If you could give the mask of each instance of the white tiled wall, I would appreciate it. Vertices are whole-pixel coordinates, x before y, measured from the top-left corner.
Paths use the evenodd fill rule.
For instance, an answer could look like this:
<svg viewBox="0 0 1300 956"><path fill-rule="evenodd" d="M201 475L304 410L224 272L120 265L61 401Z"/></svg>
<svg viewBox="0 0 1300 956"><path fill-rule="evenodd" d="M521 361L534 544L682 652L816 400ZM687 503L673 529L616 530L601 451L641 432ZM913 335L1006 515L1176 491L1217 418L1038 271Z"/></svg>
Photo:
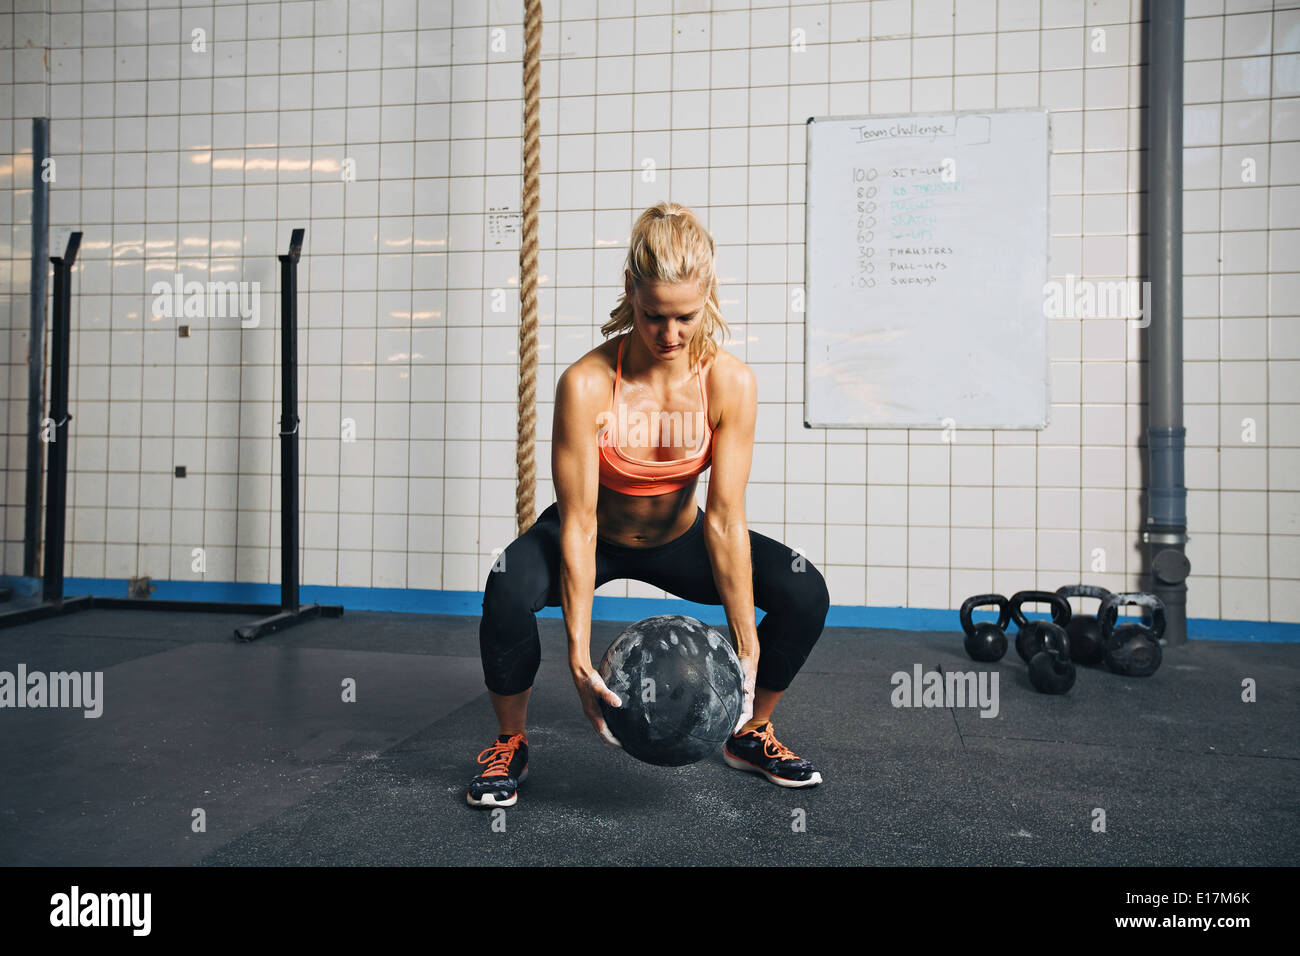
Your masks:
<svg viewBox="0 0 1300 956"><path fill-rule="evenodd" d="M294 226L307 228L300 282L304 584L475 590L513 532L522 1L332 0L263 3L19 0L0 16L0 196L0 293L7 318L4 573L21 572L32 115L52 115L52 254L75 227L85 231L74 300L68 575L194 579L192 548L206 549L206 580L278 581L278 264ZM884 0L824 3L661 0L547 0L543 41L539 509L550 503L549 441L555 374L592 346L617 295L628 230L640 210L666 197L695 207L715 235L731 351L751 365L760 381L760 419L747 507L750 526L804 551L827 575L834 603L952 607L974 591L1053 587L1081 577L1116 589L1140 586L1141 332L1117 320L1051 320L1052 426L1040 433L961 432L955 445L928 431L812 431L802 428L802 328L788 295L802 280L804 124L809 115L1044 106L1052 111L1052 275L1141 279L1143 36L1141 0ZM1295 3L1188 0L1186 25L1185 290L1191 616L1300 621L1300 13ZM150 314L151 286L179 271L188 279L259 282L260 325L191 318L191 338ZM662 595L635 582L612 582L601 594Z"/></svg>

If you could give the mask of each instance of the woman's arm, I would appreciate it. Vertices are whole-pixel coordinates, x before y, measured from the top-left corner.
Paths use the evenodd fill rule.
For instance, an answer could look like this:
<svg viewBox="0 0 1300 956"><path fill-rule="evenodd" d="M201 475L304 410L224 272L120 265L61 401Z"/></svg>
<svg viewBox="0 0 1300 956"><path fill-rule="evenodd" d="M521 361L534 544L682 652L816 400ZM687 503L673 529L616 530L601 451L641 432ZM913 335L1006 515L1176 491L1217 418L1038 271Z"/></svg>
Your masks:
<svg viewBox="0 0 1300 956"><path fill-rule="evenodd" d="M557 382L552 435L552 474L556 492L560 519L562 609L569 639L569 659L572 670L590 669L590 618L594 594L598 483L598 456L594 412L600 398L595 382L576 366L570 366Z"/></svg>
<svg viewBox="0 0 1300 956"><path fill-rule="evenodd" d="M756 629L750 540L745 515L745 491L751 467L757 410L757 379L747 365L736 363L725 375L719 424L713 433L712 463L705 517L705 539L717 589L722 599L729 626L736 641L738 657L756 667L759 651Z"/></svg>
<svg viewBox="0 0 1300 956"><path fill-rule="evenodd" d="M608 393L608 384L573 365L562 374L557 384L552 439L552 470L560 516L561 602L569 643L569 665L587 717L605 742L618 746L599 709L600 698L613 707L621 706L620 700L606 686L592 666L590 648L592 611L595 587L598 484L599 459L596 432L598 409L603 409Z"/></svg>

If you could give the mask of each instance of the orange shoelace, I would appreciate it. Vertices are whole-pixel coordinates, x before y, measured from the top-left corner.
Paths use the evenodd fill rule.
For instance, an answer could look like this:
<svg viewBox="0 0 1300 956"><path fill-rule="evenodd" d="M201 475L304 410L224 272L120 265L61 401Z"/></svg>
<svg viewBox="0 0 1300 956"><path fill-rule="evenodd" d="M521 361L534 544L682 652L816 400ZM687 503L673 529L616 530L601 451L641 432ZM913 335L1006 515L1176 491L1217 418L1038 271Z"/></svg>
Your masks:
<svg viewBox="0 0 1300 956"><path fill-rule="evenodd" d="M484 777L497 776L507 776L509 772L509 765L518 747L519 743L523 738L523 734L515 734L506 742L497 742L491 747L481 752L476 761L481 764L488 764L487 768L480 776Z"/></svg>
<svg viewBox="0 0 1300 956"><path fill-rule="evenodd" d="M776 739L774 735L774 726L769 720L761 731L754 731L763 744L765 756L772 758L785 760L786 759L796 760L800 759L795 753Z"/></svg>

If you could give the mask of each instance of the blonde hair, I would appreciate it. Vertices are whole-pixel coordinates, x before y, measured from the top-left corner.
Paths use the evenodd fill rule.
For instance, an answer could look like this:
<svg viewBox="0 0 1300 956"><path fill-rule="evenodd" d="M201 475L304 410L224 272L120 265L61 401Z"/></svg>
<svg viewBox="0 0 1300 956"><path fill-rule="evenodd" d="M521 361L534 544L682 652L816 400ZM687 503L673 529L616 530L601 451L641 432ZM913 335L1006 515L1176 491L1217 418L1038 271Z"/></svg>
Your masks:
<svg viewBox="0 0 1300 956"><path fill-rule="evenodd" d="M708 296L702 311L702 322L691 340L688 353L691 369L705 359L712 359L719 348L714 334L720 330L728 337L730 332L719 307L714 240L691 209L665 200L645 210L634 226L625 265L631 276L634 289L647 282L681 283L696 279L701 290L708 289ZM632 329L635 323L634 307L625 290L600 332L606 337Z"/></svg>

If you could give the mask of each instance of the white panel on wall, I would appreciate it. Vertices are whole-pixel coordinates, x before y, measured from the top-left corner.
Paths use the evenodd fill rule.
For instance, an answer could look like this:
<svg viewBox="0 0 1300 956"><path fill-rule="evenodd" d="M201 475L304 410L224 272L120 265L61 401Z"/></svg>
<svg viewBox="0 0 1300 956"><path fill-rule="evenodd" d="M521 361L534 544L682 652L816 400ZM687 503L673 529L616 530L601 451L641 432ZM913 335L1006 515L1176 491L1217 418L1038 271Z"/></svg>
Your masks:
<svg viewBox="0 0 1300 956"><path fill-rule="evenodd" d="M1048 118L1040 109L915 116L813 117L808 126L806 234L806 325L805 421L814 427L1044 427L1048 419L1046 329L1042 291L1047 278Z"/></svg>

